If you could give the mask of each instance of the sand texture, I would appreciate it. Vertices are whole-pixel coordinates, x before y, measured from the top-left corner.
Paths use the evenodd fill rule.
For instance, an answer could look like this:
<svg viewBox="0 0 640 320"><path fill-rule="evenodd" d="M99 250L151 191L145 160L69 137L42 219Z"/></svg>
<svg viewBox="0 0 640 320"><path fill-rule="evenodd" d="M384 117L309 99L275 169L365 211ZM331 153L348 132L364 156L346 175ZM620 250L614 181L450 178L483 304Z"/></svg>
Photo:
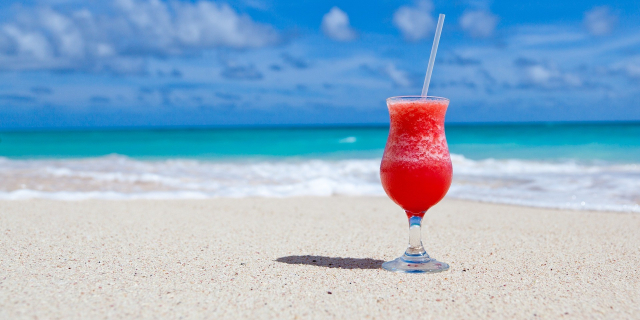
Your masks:
<svg viewBox="0 0 640 320"><path fill-rule="evenodd" d="M71 202L36 200L0 202L0 319L141 319L301 318L450 319L486 318L507 319L640 319L640 214L564 211L446 200L426 215L422 239L430 255L451 265L449 272L426 275L395 274L378 268L382 262L401 255L408 237L407 222L400 209L385 198L321 198L180 200L172 201L87 201Z"/></svg>

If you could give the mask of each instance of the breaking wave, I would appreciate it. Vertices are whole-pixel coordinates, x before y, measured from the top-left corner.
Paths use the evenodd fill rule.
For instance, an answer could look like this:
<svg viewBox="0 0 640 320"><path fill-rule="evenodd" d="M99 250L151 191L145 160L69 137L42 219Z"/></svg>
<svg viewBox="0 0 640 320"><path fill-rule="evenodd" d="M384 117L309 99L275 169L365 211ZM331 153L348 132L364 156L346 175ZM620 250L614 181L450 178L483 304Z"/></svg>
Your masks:
<svg viewBox="0 0 640 320"><path fill-rule="evenodd" d="M379 177L379 159L316 160L308 159L213 161L185 159L139 160L117 155L103 157L76 159L15 160L0 157L0 199L14 200L36 198L68 200L99 199L197 199L221 197L281 197L304 196L384 196ZM502 160L472 160L460 155L452 155L454 171L454 182L447 196L453 198L544 207L596 210L640 212L640 164L617 164L601 162L558 161Z"/></svg>

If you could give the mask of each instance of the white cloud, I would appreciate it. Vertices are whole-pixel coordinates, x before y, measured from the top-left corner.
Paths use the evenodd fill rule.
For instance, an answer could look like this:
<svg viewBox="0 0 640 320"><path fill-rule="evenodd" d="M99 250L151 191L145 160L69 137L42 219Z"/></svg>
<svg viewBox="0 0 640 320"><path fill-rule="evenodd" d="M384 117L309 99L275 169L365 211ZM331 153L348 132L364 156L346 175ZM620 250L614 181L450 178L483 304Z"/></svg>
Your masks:
<svg viewBox="0 0 640 320"><path fill-rule="evenodd" d="M69 69L89 71L140 72L144 66L144 59L150 55L165 56L175 56L198 53L204 50L220 47L247 48L267 46L278 41L278 34L271 26L257 23L247 16L240 14L228 5L207 1L192 3L173 2L169 4L158 0L118 0L113 3L113 14L97 14L87 9L65 12L58 11L48 7L24 8L22 13L12 21L0 26L0 69Z"/></svg>
<svg viewBox="0 0 640 320"><path fill-rule="evenodd" d="M14 25L7 25L2 27L3 44L6 46L3 51L13 53L17 55L29 55L39 60L43 60L51 55L51 50L49 41L45 37L44 35L37 32L33 32L21 29Z"/></svg>
<svg viewBox="0 0 640 320"><path fill-rule="evenodd" d="M628 59L624 59L623 61L619 61L614 64L608 69L614 73L621 74L627 77L632 80L640 80L640 55L632 57Z"/></svg>
<svg viewBox="0 0 640 320"><path fill-rule="evenodd" d="M486 38L492 36L499 20L497 16L490 12L485 10L474 10L472 11L465 11L459 20L460 27L468 34L473 37L478 38Z"/></svg>
<svg viewBox="0 0 640 320"><path fill-rule="evenodd" d="M628 76L636 79L640 79L640 64L636 64L630 63L626 65L625 64L624 69Z"/></svg>
<svg viewBox="0 0 640 320"><path fill-rule="evenodd" d="M556 64L550 63L541 63L534 61L520 58L515 63L519 70L522 80L520 85L552 89L572 87L579 87L583 86L584 82L578 75L568 72L561 71Z"/></svg>
<svg viewBox="0 0 640 320"><path fill-rule="evenodd" d="M205 48L223 46L238 48L261 47L273 43L277 37L275 33L270 27L253 22L249 16L239 14L227 4L219 4L208 1L201 1L194 3L175 2L170 6L159 0L140 1L136 0L117 0L117 5L125 15L126 19L133 31L145 33L147 37L163 49L172 49L180 50L184 48Z"/></svg>
<svg viewBox="0 0 640 320"><path fill-rule="evenodd" d="M343 11L337 7L333 7L330 11L323 16L321 27L325 35L332 39L339 41L351 41L358 37L356 33L350 25L349 18L347 14Z"/></svg>
<svg viewBox="0 0 640 320"><path fill-rule="evenodd" d="M611 12L610 8L606 6L599 6L601 7L596 7L589 11L585 12L584 17L584 24L589 33L595 36L599 36L604 35L611 33L617 22L617 16Z"/></svg>
<svg viewBox="0 0 640 320"><path fill-rule="evenodd" d="M627 71L628 76L636 79L640 79L640 64L629 64L625 67L626 73Z"/></svg>
<svg viewBox="0 0 640 320"><path fill-rule="evenodd" d="M388 64L384 70L384 71L389 78L393 81L395 85L402 87L410 87L412 83L409 79L409 78L406 72L402 70L397 69L395 65L393 64Z"/></svg>
<svg viewBox="0 0 640 320"><path fill-rule="evenodd" d="M432 15L433 5L430 1L424 0L418 2L413 6L402 6L393 14L393 23L402 33L405 39L411 41L418 41L429 36L431 32L435 29L435 21Z"/></svg>
<svg viewBox="0 0 640 320"><path fill-rule="evenodd" d="M575 44L585 40L589 36L579 30L571 30L561 29L554 27L548 27L537 25L533 26L519 27L517 37L511 39L511 45L514 45L526 47L536 47L554 45L558 45L558 44L567 46Z"/></svg>

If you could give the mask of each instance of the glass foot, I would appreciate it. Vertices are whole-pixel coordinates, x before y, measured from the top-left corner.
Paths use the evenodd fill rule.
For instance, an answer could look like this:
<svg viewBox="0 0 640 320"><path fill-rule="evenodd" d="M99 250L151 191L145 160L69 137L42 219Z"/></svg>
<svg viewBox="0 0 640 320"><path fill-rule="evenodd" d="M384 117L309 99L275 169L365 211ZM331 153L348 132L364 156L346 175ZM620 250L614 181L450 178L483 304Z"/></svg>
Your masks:
<svg viewBox="0 0 640 320"><path fill-rule="evenodd" d="M438 261L430 258L414 260L404 255L403 256L391 261L386 262L382 264L382 268L389 271L403 273L435 273L449 270L449 265L446 263Z"/></svg>

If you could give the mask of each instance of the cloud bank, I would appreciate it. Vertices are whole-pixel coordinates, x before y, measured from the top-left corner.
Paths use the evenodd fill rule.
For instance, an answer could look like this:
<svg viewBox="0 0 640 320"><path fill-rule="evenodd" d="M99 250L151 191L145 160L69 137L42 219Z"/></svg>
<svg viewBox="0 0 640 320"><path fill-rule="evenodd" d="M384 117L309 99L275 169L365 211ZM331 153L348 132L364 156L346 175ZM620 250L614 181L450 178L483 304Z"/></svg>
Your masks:
<svg viewBox="0 0 640 320"><path fill-rule="evenodd" d="M69 12L65 12L45 6L22 10L15 19L0 26L0 69L21 70L77 70L93 72L108 71L119 73L138 73L144 70L145 58L149 56L180 56L198 54L204 50L221 47L240 48L251 48L267 46L277 42L280 36L271 26L255 22L249 16L238 13L228 5L209 1L190 3L173 2L167 3L157 0L115 0L107 13L97 13L85 8Z"/></svg>
<svg viewBox="0 0 640 320"><path fill-rule="evenodd" d="M514 64L519 72L521 78L520 87L534 87L546 89L556 89L579 88L584 84L582 79L576 74L560 70L556 64L550 63L543 63L533 60L523 58L519 58L514 61Z"/></svg>

